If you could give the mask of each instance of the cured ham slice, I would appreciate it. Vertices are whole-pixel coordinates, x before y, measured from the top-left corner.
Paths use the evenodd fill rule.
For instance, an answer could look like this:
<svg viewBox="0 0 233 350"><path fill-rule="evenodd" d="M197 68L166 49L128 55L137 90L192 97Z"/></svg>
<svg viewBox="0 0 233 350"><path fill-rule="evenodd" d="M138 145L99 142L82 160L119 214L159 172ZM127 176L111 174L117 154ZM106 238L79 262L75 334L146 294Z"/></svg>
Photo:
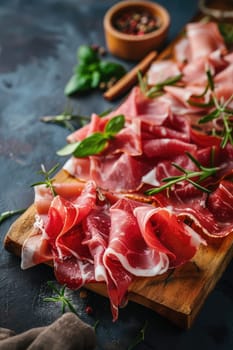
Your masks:
<svg viewBox="0 0 233 350"><path fill-rule="evenodd" d="M176 99L181 103L182 103L185 108L186 106L186 114L192 112L192 113L196 112L197 113L203 111L203 109L204 108L200 107L193 106L188 102L193 95L202 93L203 92L203 88L197 88L193 86L189 86L185 88L178 87L174 86L167 86L166 88L165 86L165 91Z"/></svg>
<svg viewBox="0 0 233 350"><path fill-rule="evenodd" d="M219 49L225 52L226 48L224 41L219 31L217 24L213 22L192 22L194 23L189 23L186 27L187 36L189 41L191 61L193 61L202 57L207 57L214 51Z"/></svg>
<svg viewBox="0 0 233 350"><path fill-rule="evenodd" d="M158 61L152 64L149 69L147 73L148 78L147 81L149 85L155 85L175 76L177 76L181 74L181 73L180 69L175 61L171 60L161 60L163 61Z"/></svg>
<svg viewBox="0 0 233 350"><path fill-rule="evenodd" d="M232 207L232 200L231 196L223 197L226 192L230 191L231 187L227 184L220 182L219 186L212 193L209 200L206 193L199 191L195 191L190 197L189 192L186 197L181 198L177 196L177 193L170 193L169 198L163 193L155 194L155 199L160 207L172 207L172 210L175 215L182 220L188 220L192 225L196 232L202 233L205 237L219 238L224 237L231 233L233 229L233 224L232 215L230 218ZM220 203L224 203L223 208L223 214L217 211L217 207L220 211ZM222 220L225 215L229 219L224 221ZM216 199L216 205L214 202Z"/></svg>
<svg viewBox="0 0 233 350"><path fill-rule="evenodd" d="M178 220L177 216L172 213L168 208L155 208L139 207L135 209L135 214L139 223L143 237L151 249L161 250L168 255L170 262L170 267L174 267L190 260L195 254L200 244L205 244L205 241L191 228Z"/></svg>
<svg viewBox="0 0 233 350"><path fill-rule="evenodd" d="M125 270L135 276L154 276L162 273L166 271L168 267L168 259L167 255L168 251L158 244L157 249L151 249L146 243L143 236L134 213L135 208L142 205L141 203L128 199L123 198L116 202L117 203L110 208L111 222L111 228L108 247L104 254L104 261L107 266L112 263L110 258L114 257L114 259L120 261Z"/></svg>
<svg viewBox="0 0 233 350"><path fill-rule="evenodd" d="M196 150L196 146L179 140L173 139L168 139L164 138L164 139L153 140L145 141L143 146L143 150L146 156L151 158L155 157L167 159L172 159L177 156L181 154L184 154L184 152L188 151L191 153L195 151Z"/></svg>
<svg viewBox="0 0 233 350"><path fill-rule="evenodd" d="M87 124L81 128L74 132L69 135L68 134L67 141L70 142L70 143L80 141L89 136L94 132L98 132L96 131L102 132L108 120L107 118L100 118L97 114L93 113L91 117L91 119L90 123Z"/></svg>
<svg viewBox="0 0 233 350"><path fill-rule="evenodd" d="M230 221L231 223L232 228L233 226L233 184L232 182L227 180L223 180L219 185L219 186L216 191L212 193L209 197L208 202L208 207L210 210L220 222L225 223Z"/></svg>
<svg viewBox="0 0 233 350"><path fill-rule="evenodd" d="M190 56L190 52L189 41L187 37L181 37L183 38L179 40L174 47L174 55L175 61L182 65L187 63L187 62L191 60Z"/></svg>
<svg viewBox="0 0 233 350"><path fill-rule="evenodd" d="M112 304L113 319L116 320L118 313L118 306L122 304L125 300L125 295L134 276L154 276L165 272L168 268L168 259L166 254L161 250L154 250L148 247L142 236L136 219L133 213L134 208L140 203L125 199L121 199L110 209L111 217L111 227L109 239L109 244L104 254L103 260L108 273L111 278L111 282L107 284L108 290Z"/></svg>
<svg viewBox="0 0 233 350"><path fill-rule="evenodd" d="M51 201L47 215L37 213L36 219L33 232L26 240L23 245L22 252L22 268L26 268L42 262L50 261L55 255L61 258L65 255L69 255L67 246L64 250L61 237L71 230L73 226L78 224L89 212L93 206L96 200L96 191L94 182L89 182L84 188L80 195L75 197L74 201L73 193L69 201L66 199L58 195ZM45 199L47 205L48 194Z"/></svg>

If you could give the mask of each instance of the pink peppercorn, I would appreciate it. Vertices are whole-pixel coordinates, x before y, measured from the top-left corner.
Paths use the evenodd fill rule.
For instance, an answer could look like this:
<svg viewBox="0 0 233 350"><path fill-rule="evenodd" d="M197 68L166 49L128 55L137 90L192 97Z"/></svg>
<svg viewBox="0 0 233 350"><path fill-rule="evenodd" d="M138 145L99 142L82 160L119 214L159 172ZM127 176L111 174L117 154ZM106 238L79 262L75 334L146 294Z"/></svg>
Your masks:
<svg viewBox="0 0 233 350"><path fill-rule="evenodd" d="M85 310L85 312L89 315L93 314L93 310L91 306L87 306Z"/></svg>
<svg viewBox="0 0 233 350"><path fill-rule="evenodd" d="M140 36L151 32L158 29L160 25L159 23L159 19L155 16L149 12L147 11L140 12L139 10L129 10L129 11L119 14L119 15L115 20L114 25L116 29L123 33L131 35L140 35Z"/></svg>

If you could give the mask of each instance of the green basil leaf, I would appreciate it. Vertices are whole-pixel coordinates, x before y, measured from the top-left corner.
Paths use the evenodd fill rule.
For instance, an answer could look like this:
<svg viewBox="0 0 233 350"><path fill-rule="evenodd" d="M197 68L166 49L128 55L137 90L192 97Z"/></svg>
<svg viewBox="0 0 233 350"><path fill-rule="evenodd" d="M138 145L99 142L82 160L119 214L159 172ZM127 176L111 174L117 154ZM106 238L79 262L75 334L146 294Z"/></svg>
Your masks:
<svg viewBox="0 0 233 350"><path fill-rule="evenodd" d="M99 71L99 63L97 62L89 64L80 64L76 65L75 69L74 70L75 73L79 75L87 75L92 73L96 71Z"/></svg>
<svg viewBox="0 0 233 350"><path fill-rule="evenodd" d="M79 92L83 92L87 91L91 89L92 76L87 74L87 75L76 74L72 76L70 80L67 84L65 88L65 93L66 95L70 95Z"/></svg>
<svg viewBox="0 0 233 350"><path fill-rule="evenodd" d="M85 45L81 45L78 49L77 54L77 58L80 64L82 64L87 65L91 63L98 62L99 60L97 52L94 50L89 46Z"/></svg>
<svg viewBox="0 0 233 350"><path fill-rule="evenodd" d="M105 147L108 141L108 139L102 133L96 132L88 137L81 141L73 153L75 157L81 158L100 153Z"/></svg>
<svg viewBox="0 0 233 350"><path fill-rule="evenodd" d="M68 82L65 87L65 91L64 89L65 95L70 95L76 92L77 90L78 85L77 76L75 75L73 75Z"/></svg>
<svg viewBox="0 0 233 350"><path fill-rule="evenodd" d="M71 154L75 151L77 147L80 143L80 141L79 141L77 142L76 142L68 144L61 149L56 152L57 155L62 156L66 156Z"/></svg>
<svg viewBox="0 0 233 350"><path fill-rule="evenodd" d="M118 115L109 120L105 127L105 131L104 131L109 137L113 136L119 132L124 126L125 122L125 118L124 115Z"/></svg>
<svg viewBox="0 0 233 350"><path fill-rule="evenodd" d="M125 68L121 65L117 63L114 62L102 61L99 63L99 67L101 74L101 80L103 81L107 81L111 79L112 78L120 79L126 72Z"/></svg>
<svg viewBox="0 0 233 350"><path fill-rule="evenodd" d="M92 74L91 88L92 87L94 89L98 87L99 86L101 77L100 72L96 71L95 70Z"/></svg>

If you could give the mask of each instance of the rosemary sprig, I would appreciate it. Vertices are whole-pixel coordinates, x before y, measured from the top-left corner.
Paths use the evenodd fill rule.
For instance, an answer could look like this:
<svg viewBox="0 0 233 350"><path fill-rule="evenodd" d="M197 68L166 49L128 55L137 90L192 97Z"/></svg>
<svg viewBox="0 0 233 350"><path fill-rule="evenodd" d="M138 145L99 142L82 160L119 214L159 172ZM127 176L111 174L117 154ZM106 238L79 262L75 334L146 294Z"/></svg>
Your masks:
<svg viewBox="0 0 233 350"><path fill-rule="evenodd" d="M207 84L203 92L199 95L193 95L187 102L191 105L199 107L207 107L205 108L215 107L211 111L204 116L199 119L199 124L203 124L217 119L222 121L223 127L222 134L220 135L222 139L221 146L223 149L229 141L233 146L233 109L229 108L228 106L233 99L233 95L230 96L227 101L223 102L219 101L218 100L215 94L215 89L214 80L212 75L210 69L207 69L206 73L207 77ZM211 97L209 102L200 102L192 99L195 98L201 98L205 96L209 89L211 92Z"/></svg>
<svg viewBox="0 0 233 350"><path fill-rule="evenodd" d="M78 114L74 114L72 108L68 109L64 109L66 110L61 114L53 116L44 116L40 118L40 122L41 121L45 123L57 124L58 125L66 128L72 132L76 130L78 127L86 125L89 121L91 119L87 116L83 116ZM99 117L102 117L108 114L111 110L109 109L99 114Z"/></svg>
<svg viewBox="0 0 233 350"><path fill-rule="evenodd" d="M145 337L145 333L146 329L148 326L148 321L146 320L143 326L140 330L137 336L136 337L127 349L127 350L131 350L135 348L138 344L144 341Z"/></svg>
<svg viewBox="0 0 233 350"><path fill-rule="evenodd" d="M172 188L175 184L180 183L184 181L188 181L190 183L195 187L200 190L204 192L208 193L212 192L207 188L202 186L198 183L200 182L211 176L214 176L219 168L217 167L205 167L201 165L197 159L192 156L189 152L186 152L187 155L191 160L197 167L200 171L193 171L186 169L185 169L179 165L173 162L172 165L177 169L183 173L183 175L180 175L168 177L163 179L162 182L163 182L167 183L159 187L149 189L149 190L145 191L146 196L147 195L153 195L161 192L167 189L172 189ZM197 178L197 180L192 180L193 178Z"/></svg>
<svg viewBox="0 0 233 350"><path fill-rule="evenodd" d="M229 103L233 100L233 95L231 95L229 99L225 102L224 103L220 103L217 99L213 93L213 99L215 107L215 109L211 111L211 112L199 119L199 124L203 124L216 119L222 120L223 124L223 128L221 136L222 138L221 147L223 148L227 145L228 141L232 146L233 144L233 109L228 108Z"/></svg>
<svg viewBox="0 0 233 350"><path fill-rule="evenodd" d="M191 105L201 107L210 107L214 105L212 98L211 98L209 102L201 102L193 101L192 98L201 98L205 96L210 89L213 92L215 88L214 81L212 74L209 68L206 71L207 78L207 82L206 86L201 94L193 94L189 100L187 102Z"/></svg>
<svg viewBox="0 0 233 350"><path fill-rule="evenodd" d="M177 76L170 77L158 83L151 87L149 87L145 80L144 80L140 71L139 71L137 75L138 75L138 79L140 88L141 90L147 97L152 98L156 97L160 95L164 92L164 87L170 85L174 85L181 80L181 79L183 75L181 74L175 75Z"/></svg>
<svg viewBox="0 0 233 350"><path fill-rule="evenodd" d="M97 329L100 323L100 320L96 320L93 326L95 333L97 332Z"/></svg>
<svg viewBox="0 0 233 350"><path fill-rule="evenodd" d="M62 313L65 313L67 308L72 312L78 315L78 314L70 299L65 296L66 285L62 286L62 287L60 290L50 281L47 282L48 286L58 295L51 297L47 297L43 299L43 301L48 302L50 302L61 303L62 311Z"/></svg>
<svg viewBox="0 0 233 350"><path fill-rule="evenodd" d="M233 43L233 27L232 23L219 23L219 30L220 30L222 37L223 35L224 40L227 45L232 45Z"/></svg>
<svg viewBox="0 0 233 350"><path fill-rule="evenodd" d="M47 123L51 123L59 125L66 128L72 132L76 130L80 125L82 126L86 124L89 120L88 117L73 114L69 112L65 112L65 110L62 114L53 116L44 116L40 118L40 121Z"/></svg>
<svg viewBox="0 0 233 350"><path fill-rule="evenodd" d="M140 89L143 94L146 95L147 89L148 91L148 86L145 80L142 75L141 71L138 71L137 74L137 76L139 84Z"/></svg>
<svg viewBox="0 0 233 350"><path fill-rule="evenodd" d="M54 197L57 195L53 185L53 181L54 183L55 179L50 177L58 169L59 165L60 164L57 164L49 170L48 171L46 170L44 165L42 163L41 166L41 170L37 173L40 174L44 176L44 181L40 181L32 184L31 187L37 186L38 185L42 185L42 184L46 185L46 187L50 189Z"/></svg>
<svg viewBox="0 0 233 350"><path fill-rule="evenodd" d="M150 98L156 97L157 96L163 92L164 87L170 85L174 85L181 80L182 76L182 74L180 74L173 77L168 78L161 82L156 84L147 91L146 96Z"/></svg>
<svg viewBox="0 0 233 350"><path fill-rule="evenodd" d="M0 216L0 224L7 219L15 215L22 214L26 209L25 207L24 209L12 210L6 211L1 213Z"/></svg>
<svg viewBox="0 0 233 350"><path fill-rule="evenodd" d="M57 155L62 156L66 156L72 154L76 157L80 158L85 157L92 155L98 154L103 151L107 144L109 140L110 140L124 127L125 119L124 115L117 115L108 121L103 132L96 132L81 141L75 142L67 145L58 151L57 150Z"/></svg>

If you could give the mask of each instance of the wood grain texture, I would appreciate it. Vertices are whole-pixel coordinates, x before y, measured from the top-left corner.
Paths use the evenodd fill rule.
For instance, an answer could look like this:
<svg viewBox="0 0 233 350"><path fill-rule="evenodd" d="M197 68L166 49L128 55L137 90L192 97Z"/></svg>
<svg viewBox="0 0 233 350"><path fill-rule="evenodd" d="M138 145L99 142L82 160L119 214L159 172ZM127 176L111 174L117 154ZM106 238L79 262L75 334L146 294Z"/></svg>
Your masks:
<svg viewBox="0 0 233 350"><path fill-rule="evenodd" d="M220 278L233 256L233 233L225 238L217 239L206 246L201 246L197 253L192 261L176 269L157 277L151 278L136 278L129 289L129 300L133 301L152 309L178 326L182 328L190 328L206 299ZM5 238L4 245L7 250L16 255L20 256L23 243L33 229L35 210L33 205L15 221L10 228ZM107 296L106 284L100 283L86 285L86 288L104 296ZM64 171L60 171L55 178L57 182L77 181Z"/></svg>

